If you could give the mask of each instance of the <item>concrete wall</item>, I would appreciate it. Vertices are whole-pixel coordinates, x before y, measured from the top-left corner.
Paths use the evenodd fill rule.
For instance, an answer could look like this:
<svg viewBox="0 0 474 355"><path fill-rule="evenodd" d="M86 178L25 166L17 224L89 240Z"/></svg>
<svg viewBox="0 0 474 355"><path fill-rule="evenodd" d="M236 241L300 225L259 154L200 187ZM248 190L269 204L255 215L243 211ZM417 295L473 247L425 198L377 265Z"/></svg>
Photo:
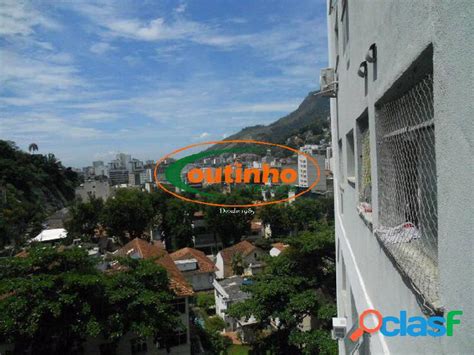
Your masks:
<svg viewBox="0 0 474 355"><path fill-rule="evenodd" d="M189 282L190 282L192 286L194 291L196 291L209 290L213 288L214 273L210 272L211 273L189 273L183 272L183 274L188 281Z"/></svg>
<svg viewBox="0 0 474 355"><path fill-rule="evenodd" d="M438 259L440 278L440 305L447 310L462 310L461 324L455 326L453 337L384 337L379 333L366 337L359 353L426 354L465 354L472 353L474 279L473 275L472 206L472 190L469 183L472 179L473 105L471 96L474 91L472 66L473 46L469 44L474 35L472 18L474 18L473 3L469 1L389 1L349 0L349 42L343 52L341 13L342 8L339 0L337 14L339 35L338 98L331 100L332 142L337 166L346 169L346 134L356 127L356 119L366 111L368 115L371 142L373 226L378 224L377 155L375 129L376 125L375 104L425 49L432 45L433 51L434 105L438 201ZM347 172L336 168L334 185L335 193L338 303L338 316L347 316L349 328L361 312L368 308L376 308L384 315L398 315L400 310L406 310L410 316L422 316L423 312L412 289L405 283L400 274L383 250L365 221L356 212L358 197L357 184L351 185L343 176L348 177ZM372 42L377 44L377 65L369 64L367 80L360 78L356 72ZM336 67L336 57L334 24L336 13L334 8L328 18L330 67ZM340 340L339 353L345 354L345 344ZM341 157L337 146L340 138L343 146Z"/></svg>

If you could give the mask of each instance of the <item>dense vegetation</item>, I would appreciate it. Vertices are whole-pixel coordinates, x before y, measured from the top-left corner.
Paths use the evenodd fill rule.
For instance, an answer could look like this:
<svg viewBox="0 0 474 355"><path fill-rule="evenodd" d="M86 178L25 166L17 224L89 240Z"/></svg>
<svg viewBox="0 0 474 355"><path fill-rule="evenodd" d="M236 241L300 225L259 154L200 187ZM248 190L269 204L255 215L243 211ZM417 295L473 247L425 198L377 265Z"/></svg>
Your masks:
<svg viewBox="0 0 474 355"><path fill-rule="evenodd" d="M44 155L38 154L29 154L20 150L13 142L0 140L0 247L14 241L19 242L28 230L32 235L39 230L43 221L48 214L64 206L74 198L74 189L79 183L78 175L70 168L66 168L57 160L53 154Z"/></svg>
<svg viewBox="0 0 474 355"><path fill-rule="evenodd" d="M268 125L258 125L245 128L239 132L226 138L225 140L250 139L268 142L283 144L296 148L304 144L319 144L323 138L329 143L329 125L328 116L330 115L329 106L329 98L321 96L314 96L315 92L310 92L296 110L289 114ZM209 149L222 149L228 147L234 146L234 144L220 144ZM277 154L284 154L281 149L274 152Z"/></svg>
<svg viewBox="0 0 474 355"><path fill-rule="evenodd" d="M268 258L263 272L255 276L251 284L243 287L252 297L231 307L230 314L237 318L254 316L257 320L256 340L253 344L253 353L298 354L337 354L337 343L330 338L331 319L336 313L334 225L331 216L332 207L329 200L305 200L304 205L309 209L305 211L302 205L268 207L262 214L267 215L277 211L274 222L282 218L282 225L272 230L280 235L291 234L292 236L281 239L290 245L279 257ZM311 321L311 331L302 331L299 326L305 318ZM275 329L269 333L270 328Z"/></svg>
<svg viewBox="0 0 474 355"><path fill-rule="evenodd" d="M87 239L95 234L95 230L99 224L105 228L110 236L116 236L122 245L136 237L140 237L151 228L161 231L168 248L173 250L193 245L192 235L194 234L192 227L193 216L196 211L201 210L205 211L205 218L211 232L227 246L240 241L241 236L247 234L250 230L250 221L254 216L250 214L243 215L237 214L221 214L218 208L207 206L200 208L198 205L177 199L160 190L149 193L136 189L118 189L113 199L108 199L105 203L101 200L93 198L85 202L77 201L70 207L71 219L66 223L66 227L71 237ZM231 194L214 197L211 201L226 204L249 204L256 197L244 189L236 189Z"/></svg>
<svg viewBox="0 0 474 355"><path fill-rule="evenodd" d="M12 257L0 259L0 343L14 344L14 353L23 353L33 348L33 354L82 354L82 345L88 337L101 338L115 347L122 336L130 331L142 336L155 338L160 334L170 333L180 324L171 304L173 296L168 287L168 278L165 270L151 260L120 259L120 263L126 267L119 272L105 273L96 268L94 259L89 257L86 251L76 248L59 251L53 248L42 247L30 249L26 257Z"/></svg>

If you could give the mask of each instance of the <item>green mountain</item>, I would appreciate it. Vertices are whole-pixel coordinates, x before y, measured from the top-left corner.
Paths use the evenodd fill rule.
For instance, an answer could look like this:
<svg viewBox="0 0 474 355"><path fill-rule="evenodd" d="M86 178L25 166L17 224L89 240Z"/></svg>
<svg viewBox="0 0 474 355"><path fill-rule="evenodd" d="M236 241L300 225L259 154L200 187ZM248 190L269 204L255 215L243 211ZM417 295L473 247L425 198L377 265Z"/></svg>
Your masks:
<svg viewBox="0 0 474 355"><path fill-rule="evenodd" d="M268 125L258 125L244 128L239 132L226 138L225 140L250 139L282 144L292 147L298 147L304 144L317 144L324 140L328 140L330 128L330 123L328 119L330 112L329 98L321 96L315 96L315 92L310 92L295 111L287 115ZM220 149L235 146L235 144L212 146L210 149Z"/></svg>
<svg viewBox="0 0 474 355"><path fill-rule="evenodd" d="M74 198L75 186L79 184L79 179L77 174L69 168L65 168L53 155L29 154L20 150L13 142L0 140L0 247L11 242L20 240L28 230L32 235L41 228L41 223L47 215L63 207Z"/></svg>

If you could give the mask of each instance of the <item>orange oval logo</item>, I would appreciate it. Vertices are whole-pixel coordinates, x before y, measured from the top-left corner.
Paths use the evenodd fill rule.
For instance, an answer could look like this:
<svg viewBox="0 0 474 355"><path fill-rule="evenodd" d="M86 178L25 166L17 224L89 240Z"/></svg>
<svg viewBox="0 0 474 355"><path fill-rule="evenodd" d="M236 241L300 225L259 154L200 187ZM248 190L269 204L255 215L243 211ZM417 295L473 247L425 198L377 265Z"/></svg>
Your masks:
<svg viewBox="0 0 474 355"><path fill-rule="evenodd" d="M156 165L154 171L154 177L156 185L165 192L175 197L185 201L210 206L232 208L241 208L256 207L286 202L297 198L312 190L318 183L320 179L320 169L317 160L312 156L299 150L279 144L252 140L228 140L224 141L212 141L193 144L176 150L168 154L159 160ZM177 154L186 150L202 146L211 145L221 145L230 143L256 145L285 149L305 157L315 167L316 173L316 179L309 187L295 195L284 199L269 201L259 201L255 203L247 204L223 204L193 199L183 196L166 188L163 183L159 181L158 176L160 165ZM274 183L278 182L291 183L296 179L298 173L291 169L284 169L280 171L271 168L266 164L262 164L262 168L260 172L256 168L240 169L242 167L235 164L219 167L219 172L214 172L214 177L209 169L194 168L187 172L187 180L193 183L205 181L213 183L227 183L250 184L253 177L253 182L262 183L267 183L271 179ZM170 165L165 171L166 178L171 184L184 190L191 191L196 191L181 180L181 172L184 166L204 157L223 154L224 150L212 150L191 155L181 159ZM239 147L225 149L226 153L236 153L249 152L245 148ZM206 195L206 193L202 193L198 190L197 193ZM237 166L240 170L236 171Z"/></svg>

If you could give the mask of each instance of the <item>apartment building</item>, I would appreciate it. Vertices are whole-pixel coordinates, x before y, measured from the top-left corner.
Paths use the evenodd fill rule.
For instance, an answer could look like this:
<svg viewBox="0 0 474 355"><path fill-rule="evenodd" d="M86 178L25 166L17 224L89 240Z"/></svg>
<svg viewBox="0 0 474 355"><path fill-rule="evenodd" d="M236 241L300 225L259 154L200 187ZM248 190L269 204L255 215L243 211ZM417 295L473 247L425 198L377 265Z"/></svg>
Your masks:
<svg viewBox="0 0 474 355"><path fill-rule="evenodd" d="M311 192L325 193L327 191L325 170L326 150L317 145L304 145L299 150L312 157L317 161L320 173L319 180L316 186L311 189ZM298 187L307 188L311 186L317 178L317 167L304 155L298 153Z"/></svg>
<svg viewBox="0 0 474 355"><path fill-rule="evenodd" d="M347 319L347 333L339 342L339 354L422 354L466 354L472 352L474 278L472 274L473 244L472 191L469 186L472 179L473 106L469 104L474 91L472 64L473 47L467 43L474 35L472 1L410 1L328 0L329 68L321 71L321 92L331 98L331 121L333 153L335 157L334 182L336 232L338 317ZM398 316L401 311L406 311L408 316L445 316L451 309L463 312L452 336L384 336L380 333L366 334L354 343L347 336L355 329L360 314L367 309L377 309L383 315Z"/></svg>
<svg viewBox="0 0 474 355"><path fill-rule="evenodd" d="M75 192L76 198L80 198L82 201L87 202L91 197L100 198L105 201L111 196L113 191L111 190L109 182L107 179L89 179L80 184L80 186L76 187Z"/></svg>

